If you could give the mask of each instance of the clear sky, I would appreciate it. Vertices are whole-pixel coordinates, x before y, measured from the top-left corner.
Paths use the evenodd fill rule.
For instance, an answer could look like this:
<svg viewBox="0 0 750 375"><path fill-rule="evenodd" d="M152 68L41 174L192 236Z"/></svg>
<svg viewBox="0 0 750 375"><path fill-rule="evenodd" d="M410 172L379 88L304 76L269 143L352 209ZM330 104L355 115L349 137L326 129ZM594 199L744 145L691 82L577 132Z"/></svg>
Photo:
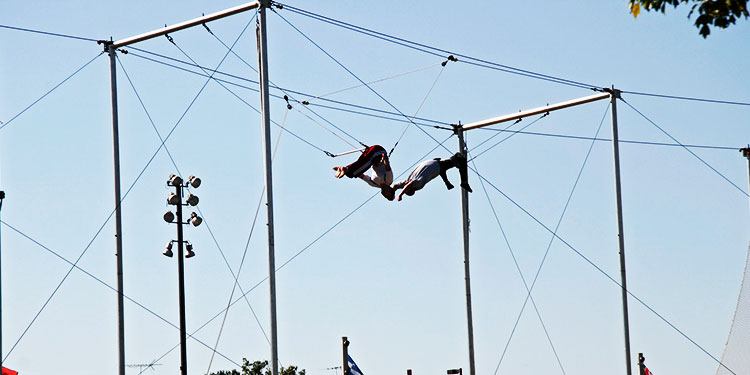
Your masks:
<svg viewBox="0 0 750 375"><path fill-rule="evenodd" d="M389 104L364 87L332 94L326 99L425 118L419 124L470 122L593 94L588 85L626 90L617 106L621 140L675 144L665 132L684 144L730 148L693 148L621 143L624 226L629 290L698 345L692 343L639 302L630 298L632 361L642 351L655 374L713 374L721 356L733 316L746 259L748 239L747 162L736 150L749 142L748 106L679 100L634 94L650 93L748 103L748 21L702 39L683 9L632 18L626 1L377 2L291 1L289 5L398 37L499 64L582 83L581 87L474 65L464 58L440 68L448 54L431 55L348 30L283 9L268 14L270 80L310 106L271 99L271 117L292 133L272 127L278 149L273 167L277 266L279 354L282 365L296 364L312 375L333 375L340 364L340 337L349 336L351 354L365 374L440 374L453 367L469 372L459 190L447 190L438 179L402 202L388 202L362 181L333 178L332 166L350 164L356 155L329 158L324 152L347 152L362 142L390 147L408 129L390 158L397 176L422 159L451 156L458 144L447 130L407 125L400 115L367 116L326 107L376 113L314 97L358 85L359 81L291 27L290 22L363 81L399 76L370 85ZM243 357L253 360L270 358L265 209L254 220L264 181L259 105L253 11L208 24L215 37L200 27L172 34L176 47L164 37L139 44L119 56L118 77L123 205L124 276L126 301L126 363L157 363L152 374L177 374L179 367L178 332L178 320L176 259L160 255L166 243L177 235L162 219L169 190L164 182L170 173L201 176L204 185L195 190L205 225L185 230L198 255L186 261L187 331L196 333L188 348L190 374L207 373L213 347L219 342L210 371L235 368ZM26 374L111 374L117 371L117 313L116 284L114 205L109 62L95 42L0 28L0 188L8 194L2 209L2 350L6 366ZM470 174L471 266L477 374L624 374L621 298L618 256L611 141L590 142L589 137L611 138L611 108L602 101L523 120L512 128L538 134L518 134L479 155L509 133L479 145L497 131L476 129L466 135L476 172ZM233 1L3 1L0 24L95 39L120 39L241 4ZM520 274L530 286L553 236L542 225L555 229L580 170L580 177L557 234L579 253L557 240L552 242L532 294L539 315L529 304L513 329L527 293ZM166 57L220 69L226 88L191 72L198 69ZM222 320L238 271L242 298L229 309L220 338ZM93 58L91 63L29 109L23 110ZM59 284L59 289L26 332L28 326ZM584 137L579 139L544 136L538 133ZM458 172L451 170L448 177L458 186ZM234 53L221 62L236 39ZM160 140L174 129L162 150Z"/></svg>

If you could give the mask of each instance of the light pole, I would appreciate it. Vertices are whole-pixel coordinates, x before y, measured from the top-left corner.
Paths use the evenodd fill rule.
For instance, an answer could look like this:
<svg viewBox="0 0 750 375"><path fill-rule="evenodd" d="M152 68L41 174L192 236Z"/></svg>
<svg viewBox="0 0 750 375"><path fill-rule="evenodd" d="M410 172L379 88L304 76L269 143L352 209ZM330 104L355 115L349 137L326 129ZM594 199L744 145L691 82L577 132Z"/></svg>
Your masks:
<svg viewBox="0 0 750 375"><path fill-rule="evenodd" d="M180 331L181 355L181 375L187 375L186 334L185 311L184 272L183 255L183 243L187 242L183 240L183 224L191 224L197 227L202 223L202 219L194 212L192 212L188 221L183 221L183 215L182 210L183 206L196 206L199 200L197 196L189 194L183 204L183 189L189 186L196 188L200 187L201 181L199 178L192 176L184 184L181 177L171 174L166 184L175 188L175 192L170 194L167 200L167 204L176 206L176 217L171 211L167 211L163 217L166 222L177 224L177 240L170 240L167 245L163 255L169 257L173 257L172 245L175 241L178 246L178 273L179 295ZM192 244L187 243L186 247L187 252L184 257L189 258L195 256Z"/></svg>

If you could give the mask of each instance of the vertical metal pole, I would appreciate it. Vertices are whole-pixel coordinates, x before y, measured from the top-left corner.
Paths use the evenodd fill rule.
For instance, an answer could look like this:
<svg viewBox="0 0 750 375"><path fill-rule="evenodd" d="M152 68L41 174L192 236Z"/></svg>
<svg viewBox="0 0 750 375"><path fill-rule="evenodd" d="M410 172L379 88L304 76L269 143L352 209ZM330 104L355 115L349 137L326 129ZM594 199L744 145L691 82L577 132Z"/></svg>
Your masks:
<svg viewBox="0 0 750 375"><path fill-rule="evenodd" d="M267 206L268 250L271 328L271 353L272 375L278 375L278 347L276 301L275 259L274 240L273 201L272 176L272 153L270 129L269 85L266 28L266 10L270 5L270 0L261 0L259 10L257 36L259 64L259 74L261 101L261 116L263 124L264 161L266 173L266 198Z"/></svg>
<svg viewBox="0 0 750 375"><path fill-rule="evenodd" d="M125 357L124 334L123 266L122 255L122 226L121 203L120 180L119 136L119 128L117 98L116 67L116 50L111 43L106 44L110 59L111 92L112 112L113 149L114 159L114 178L115 200L116 249L117 271L118 295L118 335L119 357L119 375L125 375Z"/></svg>
<svg viewBox="0 0 750 375"><path fill-rule="evenodd" d="M181 375L187 375L186 332L185 305L184 274L183 232L182 195L182 184L179 185L175 187L176 193L179 202L176 206L177 218L177 232L178 252L177 256L178 260L178 273L179 295L180 343L181 345Z"/></svg>
<svg viewBox="0 0 750 375"><path fill-rule="evenodd" d="M614 160L615 182L616 201L618 224L618 241L621 275L623 315L625 346L626 370L626 375L632 375L630 351L629 320L628 314L627 293L626 272L624 238L623 226L622 205L619 152L619 144L617 120L616 102L620 95L620 91L613 89L609 90L611 96L612 122L612 137Z"/></svg>
<svg viewBox="0 0 750 375"><path fill-rule="evenodd" d="M0 367L2 367L3 358L2 345L2 337L3 339L2 330L2 300L1 296L2 286L2 277L1 272L2 268L1 264L2 252L0 251ZM5 192L0 190L0 211L1 211L4 198L5 198ZM2 245L2 240L0 235L0 249ZM2 231L2 224L0 224L0 234Z"/></svg>
<svg viewBox="0 0 750 375"><path fill-rule="evenodd" d="M743 155L746 159L747 158L748 163L749 183L748 187L749 186L750 188L750 145L747 146L749 147L740 149L740 151Z"/></svg>
<svg viewBox="0 0 750 375"><path fill-rule="evenodd" d="M350 375L351 371L348 364L348 350L349 342L347 338L348 337L342 337L342 363L343 375Z"/></svg>
<svg viewBox="0 0 750 375"><path fill-rule="evenodd" d="M469 252L469 229L470 219L469 215L468 194L467 190L460 186L462 209L463 235L465 282L466 296L467 315L468 333L469 357L470 375L475 375L474 343L473 330L473 325L471 297ZM466 158L467 152L464 140L462 125L458 125L456 129L459 145L459 152Z"/></svg>

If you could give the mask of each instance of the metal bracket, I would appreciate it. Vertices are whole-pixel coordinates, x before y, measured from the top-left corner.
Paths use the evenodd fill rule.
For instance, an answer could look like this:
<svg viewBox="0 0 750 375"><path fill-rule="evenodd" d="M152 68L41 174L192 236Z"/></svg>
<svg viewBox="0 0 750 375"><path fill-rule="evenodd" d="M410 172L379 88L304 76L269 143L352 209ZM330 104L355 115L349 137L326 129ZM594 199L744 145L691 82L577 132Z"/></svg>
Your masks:
<svg viewBox="0 0 750 375"><path fill-rule="evenodd" d="M602 91L606 92L613 96L614 98L621 99L621 90L616 89L612 88L603 88Z"/></svg>
<svg viewBox="0 0 750 375"><path fill-rule="evenodd" d="M109 40L98 40L97 43L99 45L103 45L103 48L104 52L109 52L109 48L113 43L113 41Z"/></svg>

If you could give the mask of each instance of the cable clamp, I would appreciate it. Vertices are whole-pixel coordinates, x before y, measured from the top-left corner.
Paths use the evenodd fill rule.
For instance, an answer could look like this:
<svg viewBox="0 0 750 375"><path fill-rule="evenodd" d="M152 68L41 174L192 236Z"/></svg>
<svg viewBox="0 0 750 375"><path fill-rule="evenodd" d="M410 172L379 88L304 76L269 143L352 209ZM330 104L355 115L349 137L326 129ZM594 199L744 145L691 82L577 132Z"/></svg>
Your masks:
<svg viewBox="0 0 750 375"><path fill-rule="evenodd" d="M300 103L304 105L308 105L310 104L309 101L308 101L305 100Z"/></svg>
<svg viewBox="0 0 750 375"><path fill-rule="evenodd" d="M445 67L446 65L449 61L456 62L458 61L458 59L452 55L449 55L446 60L441 63L441 66Z"/></svg>
<svg viewBox="0 0 750 375"><path fill-rule="evenodd" d="M128 50L124 49L117 49L117 51L121 52L123 54L128 54Z"/></svg>
<svg viewBox="0 0 750 375"><path fill-rule="evenodd" d="M743 157L750 158L750 145L747 146L749 147L743 148L742 147L739 151L743 154Z"/></svg>
<svg viewBox="0 0 750 375"><path fill-rule="evenodd" d="M275 7L280 10L284 9L283 8L283 5L279 3L273 2L271 2L271 5Z"/></svg>
<svg viewBox="0 0 750 375"><path fill-rule="evenodd" d="M519 118L512 124L514 125L522 121L523 120L522 116L521 118ZM519 113L522 112L519 108L519 112L518 110Z"/></svg>
<svg viewBox="0 0 750 375"><path fill-rule="evenodd" d="M172 37L168 34L164 34L166 38L167 38L170 43L171 41L171 43L176 45ZM166 23L165 25L165 29L167 27Z"/></svg>
<svg viewBox="0 0 750 375"><path fill-rule="evenodd" d="M290 110L292 109L292 105L289 103L289 99L287 95L284 95L283 97L287 104L287 109Z"/></svg>
<svg viewBox="0 0 750 375"><path fill-rule="evenodd" d="M545 117L551 114L550 113L548 110L547 112L543 114L540 118L540 119ZM547 103L547 106L549 106L549 103Z"/></svg>
<svg viewBox="0 0 750 375"><path fill-rule="evenodd" d="M205 22L201 24L211 35L215 35L214 34L210 29ZM202 13L203 16L206 16L204 15L206 14Z"/></svg>
<svg viewBox="0 0 750 375"><path fill-rule="evenodd" d="M323 151L327 156L331 157L335 157L335 155L330 152L323 150Z"/></svg>

